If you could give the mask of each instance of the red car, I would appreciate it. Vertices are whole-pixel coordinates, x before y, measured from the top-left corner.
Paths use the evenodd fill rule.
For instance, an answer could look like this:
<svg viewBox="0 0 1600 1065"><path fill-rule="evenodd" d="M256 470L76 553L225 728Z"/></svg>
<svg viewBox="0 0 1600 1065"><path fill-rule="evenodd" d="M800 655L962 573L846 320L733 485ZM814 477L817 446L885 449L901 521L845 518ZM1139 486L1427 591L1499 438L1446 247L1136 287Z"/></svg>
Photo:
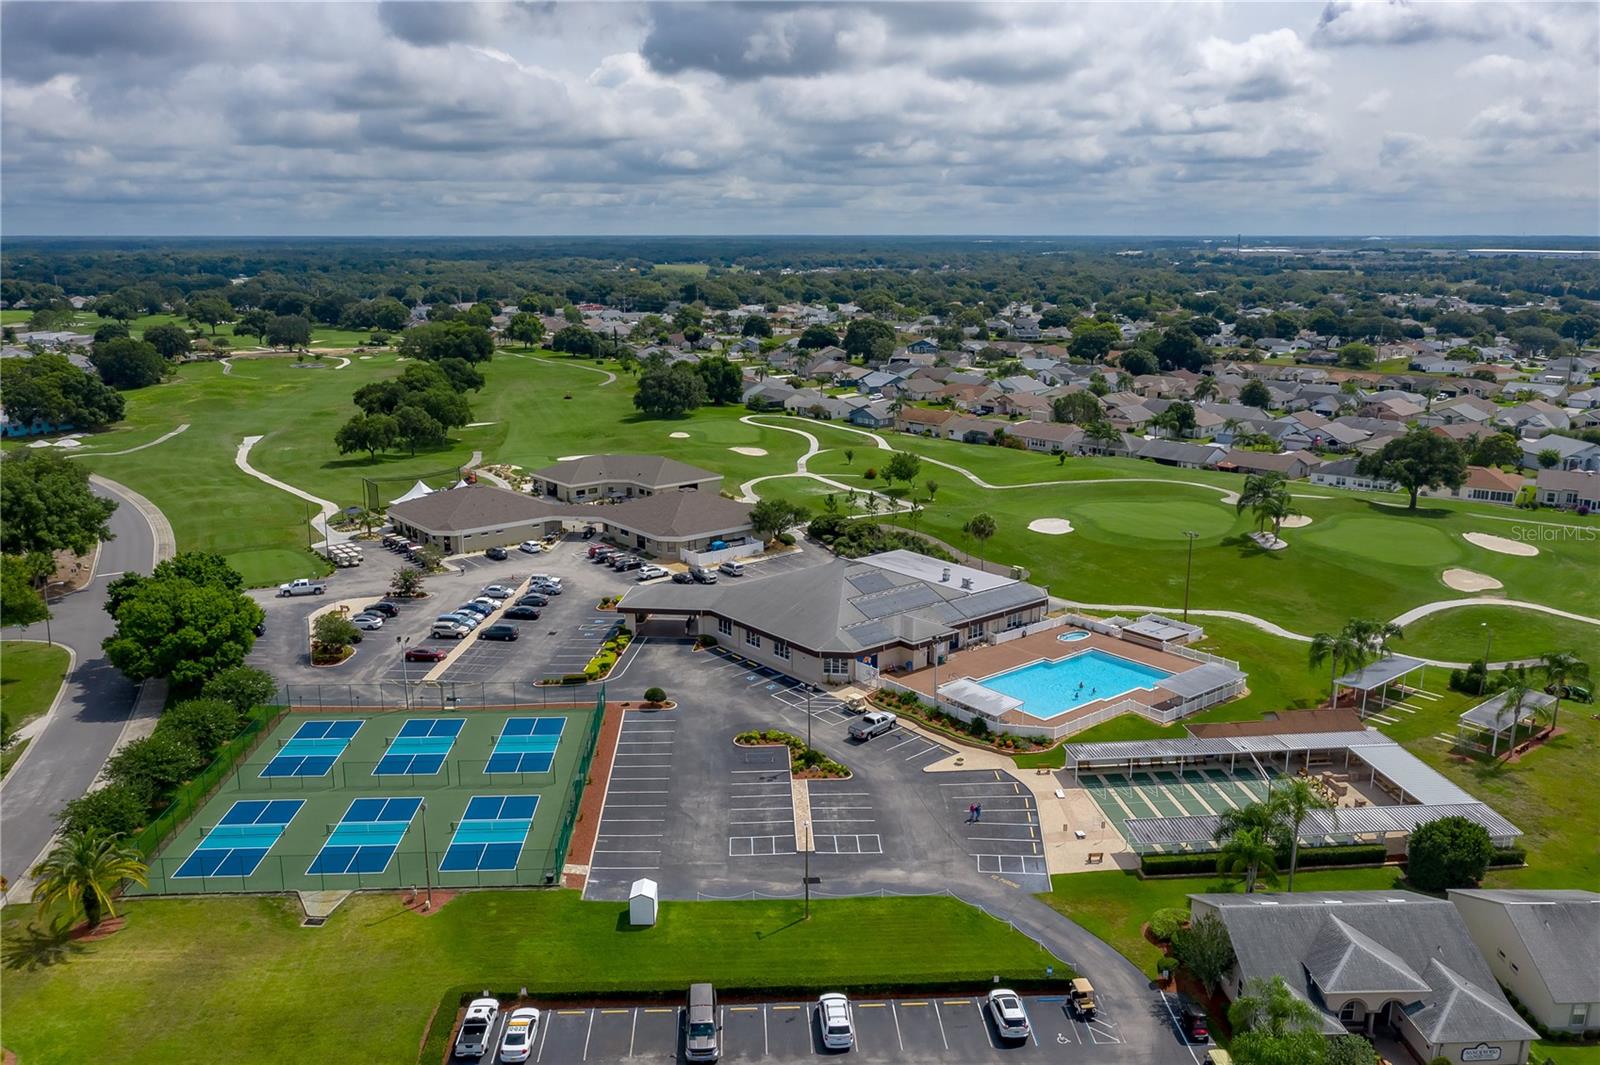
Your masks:
<svg viewBox="0 0 1600 1065"><path fill-rule="evenodd" d="M414 647L406 649L404 657L406 661L438 662L444 660L449 653L441 649L430 647Z"/></svg>

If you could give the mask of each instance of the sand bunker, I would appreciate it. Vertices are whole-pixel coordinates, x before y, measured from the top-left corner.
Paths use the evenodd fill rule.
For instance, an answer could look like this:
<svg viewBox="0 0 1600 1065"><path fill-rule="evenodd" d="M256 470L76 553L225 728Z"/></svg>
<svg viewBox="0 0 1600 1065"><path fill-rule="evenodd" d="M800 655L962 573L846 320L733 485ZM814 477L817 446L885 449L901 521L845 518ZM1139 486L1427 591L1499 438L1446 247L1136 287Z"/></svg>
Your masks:
<svg viewBox="0 0 1600 1065"><path fill-rule="evenodd" d="M735 446L728 449L738 454L750 457L765 457L768 453L765 449L753 447Z"/></svg>
<svg viewBox="0 0 1600 1065"><path fill-rule="evenodd" d="M1441 580L1446 586L1454 590L1469 592L1497 590L1503 587L1503 583L1492 577L1461 568L1449 568L1442 573Z"/></svg>
<svg viewBox="0 0 1600 1065"><path fill-rule="evenodd" d="M1497 553L1525 557L1537 556L1540 552L1535 546L1506 538L1484 533L1471 532L1463 534L1464 539L1476 546Z"/></svg>
<svg viewBox="0 0 1600 1065"><path fill-rule="evenodd" d="M1061 535L1073 532L1073 526L1069 520L1058 518L1040 518L1031 521L1027 527L1029 531L1049 535Z"/></svg>
<svg viewBox="0 0 1600 1065"><path fill-rule="evenodd" d="M680 431L676 431L669 434L669 437L675 439L686 439L690 438L691 434Z"/></svg>
<svg viewBox="0 0 1600 1065"><path fill-rule="evenodd" d="M1303 515L1294 515L1286 518L1281 522L1281 528L1301 528L1307 526L1312 523L1313 519L1311 517Z"/></svg>
<svg viewBox="0 0 1600 1065"><path fill-rule="evenodd" d="M563 462L576 460L588 457L588 455L582 454L574 455L560 456L557 461Z"/></svg>

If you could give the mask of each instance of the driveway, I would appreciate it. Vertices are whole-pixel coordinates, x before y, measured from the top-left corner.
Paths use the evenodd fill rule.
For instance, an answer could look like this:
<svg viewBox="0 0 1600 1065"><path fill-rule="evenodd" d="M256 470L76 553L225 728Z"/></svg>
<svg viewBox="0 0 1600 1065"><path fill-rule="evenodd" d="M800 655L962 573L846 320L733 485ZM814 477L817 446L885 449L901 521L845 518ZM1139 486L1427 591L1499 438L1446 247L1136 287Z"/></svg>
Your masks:
<svg viewBox="0 0 1600 1065"><path fill-rule="evenodd" d="M92 491L120 502L109 523L115 538L101 546L93 579L81 590L51 603L53 640L74 651L77 663L66 679L60 704L0 787L0 872L13 884L32 866L55 832L57 814L67 802L85 793L108 758L130 715L138 689L104 658L100 643L114 632L114 623L103 607L106 583L125 572L149 572L155 560L158 538L128 489L97 479ZM24 629L5 629L5 639L43 640L46 631L41 623ZM172 544L163 544L169 555Z"/></svg>

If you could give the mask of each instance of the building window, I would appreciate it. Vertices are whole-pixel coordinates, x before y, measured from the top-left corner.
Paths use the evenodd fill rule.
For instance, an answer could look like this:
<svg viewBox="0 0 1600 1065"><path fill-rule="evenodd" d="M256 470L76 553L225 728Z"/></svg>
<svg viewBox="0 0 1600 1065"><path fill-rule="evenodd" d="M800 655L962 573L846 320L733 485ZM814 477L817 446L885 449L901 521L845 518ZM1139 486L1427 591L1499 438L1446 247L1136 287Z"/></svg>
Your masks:
<svg viewBox="0 0 1600 1065"><path fill-rule="evenodd" d="M759 648L761 645L761 638L756 632L746 629L744 637L744 642L751 647Z"/></svg>
<svg viewBox="0 0 1600 1065"><path fill-rule="evenodd" d="M719 618L717 622L718 632L722 635L731 637L733 632L733 628L731 620L724 618Z"/></svg>
<svg viewBox="0 0 1600 1065"><path fill-rule="evenodd" d="M974 641L981 640L984 635L984 626L981 622L970 625L968 629L967 635L968 641Z"/></svg>
<svg viewBox="0 0 1600 1065"><path fill-rule="evenodd" d="M1506 955L1503 949L1497 949L1497 953L1498 957L1502 960L1506 960Z"/></svg>
<svg viewBox="0 0 1600 1065"><path fill-rule="evenodd" d="M781 659L788 660L792 657L789 645L785 641L779 640L774 640L773 647L773 652L775 656Z"/></svg>
<svg viewBox="0 0 1600 1065"><path fill-rule="evenodd" d="M1571 1021L1571 1027L1576 1028L1582 1028L1586 1026L1588 1011L1588 1004L1576 1004L1572 1006Z"/></svg>
<svg viewBox="0 0 1600 1065"><path fill-rule="evenodd" d="M824 656L823 661L823 672L828 675L848 675L849 669L849 659L844 657Z"/></svg>

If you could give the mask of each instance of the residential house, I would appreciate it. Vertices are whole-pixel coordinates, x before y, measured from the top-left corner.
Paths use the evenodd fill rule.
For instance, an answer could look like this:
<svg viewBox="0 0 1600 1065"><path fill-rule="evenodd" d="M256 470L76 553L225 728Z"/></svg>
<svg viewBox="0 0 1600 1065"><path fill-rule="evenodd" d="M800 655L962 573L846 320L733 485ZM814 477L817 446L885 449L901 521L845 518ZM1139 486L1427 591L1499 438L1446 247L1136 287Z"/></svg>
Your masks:
<svg viewBox="0 0 1600 1065"><path fill-rule="evenodd" d="M1231 448L1215 463L1218 469L1246 474L1253 473L1278 473L1291 481L1305 478L1320 462L1315 456L1303 452L1275 453L1248 451Z"/></svg>
<svg viewBox="0 0 1600 1065"><path fill-rule="evenodd" d="M1029 420L1010 426L1007 430L1007 435L1021 441L1028 450L1041 453L1069 452L1079 449L1083 439L1083 429L1076 425L1046 421Z"/></svg>
<svg viewBox="0 0 1600 1065"><path fill-rule="evenodd" d="M1551 435L1532 439L1523 438L1519 440L1522 456L1521 466L1536 469L1543 466L1540 456L1544 451L1555 451L1558 460L1555 468L1569 470L1600 470L1600 446L1580 439L1558 435Z"/></svg>
<svg viewBox="0 0 1600 1065"><path fill-rule="evenodd" d="M1197 445L1174 440L1152 439L1147 441L1134 453L1138 458L1150 460L1163 465L1185 468L1213 468L1220 457L1227 453L1227 449L1216 444Z"/></svg>
<svg viewBox="0 0 1600 1065"><path fill-rule="evenodd" d="M1539 471L1536 480L1536 498L1541 505L1571 509L1586 509L1591 512L1600 512L1600 471L1571 469L1563 470L1549 469Z"/></svg>
<svg viewBox="0 0 1600 1065"><path fill-rule="evenodd" d="M937 355L940 349L936 341L927 337L922 337L908 343L904 349L907 353L921 355Z"/></svg>
<svg viewBox="0 0 1600 1065"><path fill-rule="evenodd" d="M768 380L756 383L743 391L743 402L753 409L764 409L783 408L788 400L796 394L797 390L779 381Z"/></svg>
<svg viewBox="0 0 1600 1065"><path fill-rule="evenodd" d="M1573 392L1566 397L1566 406L1582 410L1600 409L1600 386Z"/></svg>
<svg viewBox="0 0 1600 1065"><path fill-rule="evenodd" d="M1508 989L1544 1030L1580 1034L1600 1030L1600 894L1578 889L1535 890L1527 889L1452 889L1447 894L1498 983Z"/></svg>
<svg viewBox="0 0 1600 1065"><path fill-rule="evenodd" d="M1502 409L1488 400L1469 395L1459 397L1442 402L1436 402L1429 413L1442 424L1449 425L1464 423L1482 426L1489 424Z"/></svg>
<svg viewBox="0 0 1600 1065"><path fill-rule="evenodd" d="M1570 419L1563 409L1543 400L1534 400L1500 410L1493 420L1493 424L1500 428L1524 437L1538 437L1557 429L1570 428Z"/></svg>
<svg viewBox="0 0 1600 1065"><path fill-rule="evenodd" d="M915 435L942 437L941 427L950 420L959 416L953 409L932 409L907 405L902 407L896 416L894 426L897 430Z"/></svg>
<svg viewBox="0 0 1600 1065"><path fill-rule="evenodd" d="M946 438L967 443L993 443L995 430L1008 430L1009 426L1005 422L974 417L958 416L944 423L941 434Z"/></svg>
<svg viewBox="0 0 1600 1065"><path fill-rule="evenodd" d="M1336 1036L1351 1032L1398 1037L1418 1060L1485 1061L1524 1065L1536 1034L1505 998L1456 907L1448 901L1399 890L1367 892L1318 892L1190 895L1192 919L1216 918L1225 926L1237 960L1220 990L1231 1001L1244 993L1250 980L1281 978L1295 997L1312 1007L1322 1034Z"/></svg>
<svg viewBox="0 0 1600 1065"><path fill-rule="evenodd" d="M876 400L851 410L845 419L853 425L872 429L887 428L893 425L895 416L893 410L894 402L889 400Z"/></svg>
<svg viewBox="0 0 1600 1065"><path fill-rule="evenodd" d="M1398 486L1395 482L1359 473L1357 458L1347 458L1322 464L1311 471L1309 478L1311 485L1336 488L1354 491L1385 492L1395 490Z"/></svg>
<svg viewBox="0 0 1600 1065"><path fill-rule="evenodd" d="M1040 395L1021 392L998 397L994 404L996 413L1012 417L1029 417L1047 419L1051 416L1053 405L1050 399Z"/></svg>
<svg viewBox="0 0 1600 1065"><path fill-rule="evenodd" d="M1447 497L1509 506L1514 505L1526 481L1521 474L1504 472L1494 468L1478 466L1468 466L1467 475L1460 487L1453 489L1442 487L1438 490L1424 489L1418 494L1439 497Z"/></svg>

